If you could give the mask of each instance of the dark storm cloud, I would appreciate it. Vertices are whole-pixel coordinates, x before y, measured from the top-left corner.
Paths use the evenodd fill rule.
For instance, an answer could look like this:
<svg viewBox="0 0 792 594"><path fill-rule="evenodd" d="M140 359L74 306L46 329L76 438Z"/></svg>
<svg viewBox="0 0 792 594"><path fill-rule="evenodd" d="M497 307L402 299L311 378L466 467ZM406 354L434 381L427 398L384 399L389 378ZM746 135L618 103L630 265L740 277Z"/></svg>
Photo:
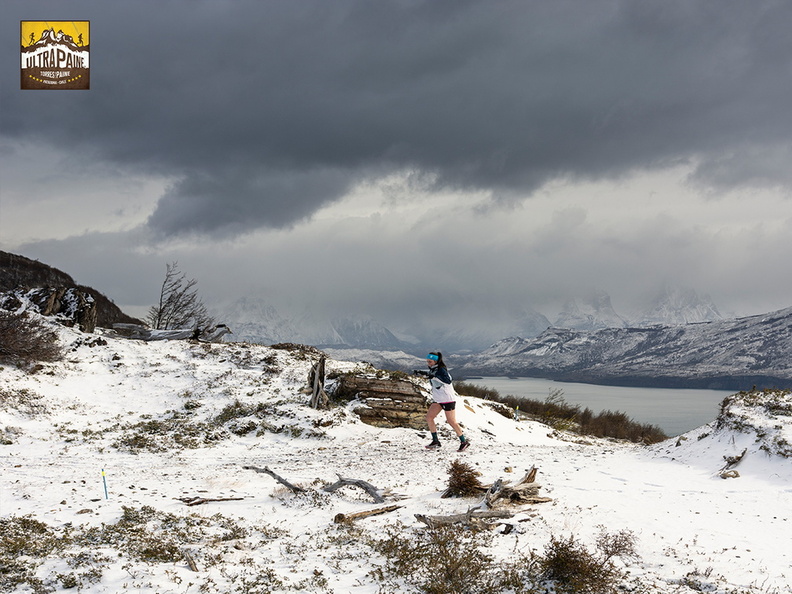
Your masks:
<svg viewBox="0 0 792 594"><path fill-rule="evenodd" d="M320 206L341 195L348 186L350 174L334 170L272 171L265 168L245 167L215 167L208 170L189 171L166 191L148 222L153 230L166 235L184 230L217 235L230 235L251 230L265 225L271 227L287 227L297 221L308 217Z"/></svg>
<svg viewBox="0 0 792 594"><path fill-rule="evenodd" d="M687 161L700 164L694 179L703 185L789 184L787 159L792 122L789 111L792 4L784 1L673 0L477 1L268 0L227 2L72 2L29 2L12 4L7 19L91 19L92 89L87 92L24 92L2 85L2 133L13 140L33 139L126 167L176 179L148 223L165 235L188 232L230 234L259 227L288 227L335 200L361 179L407 169L431 175L437 187L492 191L495 198L519 199L554 177L599 178ZM17 56L6 50L3 80L16 80Z"/></svg>

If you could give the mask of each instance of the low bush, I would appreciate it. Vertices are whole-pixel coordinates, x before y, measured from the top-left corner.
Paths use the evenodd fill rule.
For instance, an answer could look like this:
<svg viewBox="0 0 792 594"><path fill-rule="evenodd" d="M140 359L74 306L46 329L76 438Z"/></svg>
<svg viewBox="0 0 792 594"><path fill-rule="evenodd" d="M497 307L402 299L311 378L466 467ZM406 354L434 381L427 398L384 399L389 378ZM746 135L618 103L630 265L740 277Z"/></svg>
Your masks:
<svg viewBox="0 0 792 594"><path fill-rule="evenodd" d="M447 488L441 497L463 497L475 495L480 495L484 489L478 478L481 474L468 464L457 460L451 462L448 470L449 480Z"/></svg>
<svg viewBox="0 0 792 594"><path fill-rule="evenodd" d="M552 537L546 546L544 555L539 557L537 567L540 578L554 582L556 592L566 594L610 594L620 591L620 582L624 575L613 562L614 557L632 558L637 557L635 550L635 536L627 530L616 533L602 532L597 539L596 544L597 552L591 552L572 536L565 538Z"/></svg>
<svg viewBox="0 0 792 594"><path fill-rule="evenodd" d="M8 388L0 387L0 410L15 410L24 415L31 417L47 414L48 410L47 406L43 402L43 397L27 388Z"/></svg>
<svg viewBox="0 0 792 594"><path fill-rule="evenodd" d="M487 400L493 400L503 402L502 398L498 391L494 389L476 385L468 382L457 381L453 383L456 392L461 395L475 397Z"/></svg>
<svg viewBox="0 0 792 594"><path fill-rule="evenodd" d="M388 529L384 538L370 542L373 549L384 557L384 563L369 574L383 586L381 591L394 592L416 592L424 594L499 594L503 592L525 593L535 591L527 588L514 565L496 562L491 556L483 552L491 543L493 533L459 529L453 526L418 532L411 532L403 526L393 526Z"/></svg>
<svg viewBox="0 0 792 594"><path fill-rule="evenodd" d="M634 421L625 414L617 411L603 411L595 416L591 410L587 408L575 418L579 425L579 433L600 437L610 437L627 440L637 443L651 444L667 439L667 435L659 427L649 424L641 424Z"/></svg>
<svg viewBox="0 0 792 594"><path fill-rule="evenodd" d="M27 584L35 589L42 586L41 580L35 576L35 572L42 559L61 550L65 547L65 540L53 529L30 516L14 517L0 518L0 591L10 592L16 589L20 584Z"/></svg>
<svg viewBox="0 0 792 594"><path fill-rule="evenodd" d="M14 313L0 310L0 362L15 364L29 364L37 362L51 362L59 360L63 357L63 352L58 340L57 332L39 319L26 313Z"/></svg>
<svg viewBox="0 0 792 594"><path fill-rule="evenodd" d="M212 424L216 426L221 426L232 420L248 417L253 417L262 418L268 415L270 412L267 405L261 402L253 403L244 403L237 399L232 403L223 408L213 419Z"/></svg>

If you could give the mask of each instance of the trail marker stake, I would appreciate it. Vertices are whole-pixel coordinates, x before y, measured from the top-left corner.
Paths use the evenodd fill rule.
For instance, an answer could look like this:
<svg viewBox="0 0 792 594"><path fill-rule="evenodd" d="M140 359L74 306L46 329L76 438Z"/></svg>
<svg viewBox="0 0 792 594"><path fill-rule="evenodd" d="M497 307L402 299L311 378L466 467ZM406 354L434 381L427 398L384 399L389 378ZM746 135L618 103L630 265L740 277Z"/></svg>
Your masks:
<svg viewBox="0 0 792 594"><path fill-rule="evenodd" d="M103 468L101 472L104 487L105 497L107 499L109 499L107 487L106 476L105 471Z"/></svg>

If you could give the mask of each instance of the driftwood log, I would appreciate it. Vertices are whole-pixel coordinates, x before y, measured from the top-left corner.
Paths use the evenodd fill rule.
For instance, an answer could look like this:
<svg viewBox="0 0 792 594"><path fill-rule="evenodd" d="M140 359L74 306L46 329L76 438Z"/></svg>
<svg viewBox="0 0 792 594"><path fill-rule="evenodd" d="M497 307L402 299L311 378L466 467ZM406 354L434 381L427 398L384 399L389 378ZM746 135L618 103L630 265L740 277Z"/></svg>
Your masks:
<svg viewBox="0 0 792 594"><path fill-rule="evenodd" d="M339 480L332 484L324 487L323 490L331 493L344 486L356 486L364 490L373 498L376 503L384 503L384 498L380 495L379 490L368 482L358 479L347 479L339 476Z"/></svg>
<svg viewBox="0 0 792 594"><path fill-rule="evenodd" d="M334 523L350 523L357 519L391 512L403 507L398 505L391 505L385 507L364 511L348 514L339 513L334 518Z"/></svg>
<svg viewBox="0 0 792 594"><path fill-rule="evenodd" d="M524 477L514 484L504 483L500 478L487 488L482 505L487 508L492 508L496 502L501 500L519 504L543 503L552 501L552 498L542 497L537 494L541 485L535 482L538 469L533 466Z"/></svg>
<svg viewBox="0 0 792 594"><path fill-rule="evenodd" d="M249 469L259 473L267 474L273 478L279 483L283 485L293 492L296 493L301 493L306 491L304 488L294 485L287 481L265 466L263 469L255 466L243 466L244 469Z"/></svg>
<svg viewBox="0 0 792 594"><path fill-rule="evenodd" d="M188 506L192 506L199 505L211 502L234 501L239 501L245 499L242 497L216 498L208 498L196 496L195 497L191 497L175 498L183 502Z"/></svg>
<svg viewBox="0 0 792 594"><path fill-rule="evenodd" d="M504 510L498 510L478 511L470 510L463 514L457 514L445 516L428 516L421 514L415 514L415 518L429 527L433 529L442 526L458 524L471 525L475 525L485 519L502 518L509 518L513 517L514 513Z"/></svg>
<svg viewBox="0 0 792 594"><path fill-rule="evenodd" d="M738 465L742 461L747 451L746 447L739 455L733 456L723 456L725 464L721 470L722 471L728 470Z"/></svg>
<svg viewBox="0 0 792 594"><path fill-rule="evenodd" d="M746 447L739 455L733 456L722 456L726 464L719 470L719 476L724 479L733 478L738 478L740 475L738 471L734 469L743 459L747 451Z"/></svg>

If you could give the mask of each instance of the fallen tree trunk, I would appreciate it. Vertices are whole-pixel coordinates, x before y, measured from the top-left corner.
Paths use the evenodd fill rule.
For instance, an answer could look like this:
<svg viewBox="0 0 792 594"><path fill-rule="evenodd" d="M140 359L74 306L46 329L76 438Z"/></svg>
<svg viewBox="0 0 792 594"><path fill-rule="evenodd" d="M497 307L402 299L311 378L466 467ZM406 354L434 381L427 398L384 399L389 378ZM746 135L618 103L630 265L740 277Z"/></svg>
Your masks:
<svg viewBox="0 0 792 594"><path fill-rule="evenodd" d="M348 514L339 513L334 518L334 523L350 523L354 520L375 515L378 515L391 512L402 507L398 505L392 505L390 506Z"/></svg>
<svg viewBox="0 0 792 594"><path fill-rule="evenodd" d="M466 512L468 513L445 516L428 516L421 514L415 514L416 519L433 529L445 525L462 524L469 525L485 519L500 518L511 518L514 514L511 512L503 510L475 511Z"/></svg>
<svg viewBox="0 0 792 594"><path fill-rule="evenodd" d="M175 498L183 502L188 506L193 506L203 504L210 502L235 501L243 500L243 497L217 498L206 498L197 496L193 497Z"/></svg>

